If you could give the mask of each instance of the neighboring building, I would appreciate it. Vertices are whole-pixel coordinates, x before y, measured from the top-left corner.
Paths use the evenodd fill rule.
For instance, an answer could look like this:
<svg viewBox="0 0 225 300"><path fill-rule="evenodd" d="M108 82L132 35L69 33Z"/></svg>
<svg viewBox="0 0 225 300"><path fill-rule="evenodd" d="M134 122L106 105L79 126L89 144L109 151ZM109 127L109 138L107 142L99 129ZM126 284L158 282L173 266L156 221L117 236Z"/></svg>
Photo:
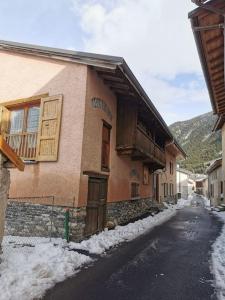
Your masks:
<svg viewBox="0 0 225 300"><path fill-rule="evenodd" d="M223 189L222 170L222 158L216 160L207 168L208 179L209 197L211 206L217 206L222 203L223 199Z"/></svg>
<svg viewBox="0 0 225 300"><path fill-rule="evenodd" d="M151 208L154 200L159 204L162 199L162 185L169 184L167 194L176 195L174 168L177 156L186 156L176 141L162 118L127 65L123 58L92 54L0 41L0 102L3 106L1 117L2 121L1 131L9 144L26 163L26 171L21 176L14 169L11 173L11 187L10 192L11 204L8 208L14 210L9 214L8 227L9 234L35 234L44 235L49 223L48 216L54 201L54 212L59 223L53 224L53 236L62 236L65 207L70 209L70 232L73 239L79 239L104 229L108 219L121 224L139 216ZM36 212L42 216L41 225L35 226L35 217L29 215ZM9 218L19 212L17 219L24 218L22 223L17 223ZM166 170L166 179L160 177L159 170ZM27 222L33 223L33 231L25 226ZM22 203L29 202L29 206Z"/></svg>
<svg viewBox="0 0 225 300"><path fill-rule="evenodd" d="M202 1L202 5L198 0L196 3L200 7L196 9L189 14L198 51L207 86L214 114L218 115L217 121L214 127L214 131L222 129L222 175L221 186L225 185L225 96L224 65L225 61L224 60L225 55L224 48L224 20L225 2L222 0L213 0L204 4L205 1ZM222 189L218 187L218 196L220 199L220 190ZM209 183L209 194L210 192L210 181Z"/></svg>
<svg viewBox="0 0 225 300"><path fill-rule="evenodd" d="M195 188L196 193L205 196L203 197L208 197L208 178L207 176L205 177L200 179L196 179L195 184L196 190Z"/></svg>
<svg viewBox="0 0 225 300"><path fill-rule="evenodd" d="M176 171L176 177L177 189L177 193L179 193L181 197L182 198L187 199L189 195L190 195L194 192L195 186L195 181L191 178L193 174L189 171L181 168L177 168Z"/></svg>

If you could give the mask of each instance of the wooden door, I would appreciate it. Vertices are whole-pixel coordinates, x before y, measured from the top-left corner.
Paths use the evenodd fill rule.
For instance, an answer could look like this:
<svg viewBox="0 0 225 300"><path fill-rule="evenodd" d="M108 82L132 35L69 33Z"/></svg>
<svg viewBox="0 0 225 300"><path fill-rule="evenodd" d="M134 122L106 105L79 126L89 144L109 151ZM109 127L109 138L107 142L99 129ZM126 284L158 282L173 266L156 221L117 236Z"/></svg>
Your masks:
<svg viewBox="0 0 225 300"><path fill-rule="evenodd" d="M159 202L159 176L158 174L154 174L153 180L154 192L154 197L155 201Z"/></svg>
<svg viewBox="0 0 225 300"><path fill-rule="evenodd" d="M104 229L106 220L106 213L107 191L107 179L103 178L99 178L91 177L89 178L88 191L88 198L86 212L86 220L85 235L91 235Z"/></svg>

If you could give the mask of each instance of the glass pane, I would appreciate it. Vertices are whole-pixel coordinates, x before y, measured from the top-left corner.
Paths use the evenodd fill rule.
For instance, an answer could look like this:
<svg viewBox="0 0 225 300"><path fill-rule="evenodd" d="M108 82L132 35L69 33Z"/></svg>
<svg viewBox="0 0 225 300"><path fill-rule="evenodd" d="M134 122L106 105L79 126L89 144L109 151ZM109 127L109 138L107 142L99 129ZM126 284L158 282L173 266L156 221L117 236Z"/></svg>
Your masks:
<svg viewBox="0 0 225 300"><path fill-rule="evenodd" d="M21 110L19 110L11 111L10 120L10 125L11 123L10 130L10 134L14 134L22 132L23 127L24 111L22 108Z"/></svg>
<svg viewBox="0 0 225 300"><path fill-rule="evenodd" d="M31 107L31 109L30 107L28 111L27 128L27 132L36 132L38 131L39 119L39 114L40 110L39 107Z"/></svg>

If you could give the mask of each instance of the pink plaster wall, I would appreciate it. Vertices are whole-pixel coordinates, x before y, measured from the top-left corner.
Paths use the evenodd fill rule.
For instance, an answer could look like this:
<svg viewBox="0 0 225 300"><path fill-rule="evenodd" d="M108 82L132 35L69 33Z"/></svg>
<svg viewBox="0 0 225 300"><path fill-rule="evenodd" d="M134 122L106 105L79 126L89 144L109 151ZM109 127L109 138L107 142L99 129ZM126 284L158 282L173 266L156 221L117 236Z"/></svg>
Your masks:
<svg viewBox="0 0 225 300"><path fill-rule="evenodd" d="M87 83L86 106L85 114L84 137L83 141L82 164L81 171L92 171L104 174L109 174L108 189L108 202L111 202L130 199L131 195L131 182L136 182L140 184L140 197L147 197L151 196L152 186L152 179L149 180L149 185L143 185L143 166L141 162L134 162L128 157L118 156L116 150L116 130L117 108L117 99L113 93L103 82L98 76L95 71L88 69L87 78ZM111 132L110 151L110 172L108 173L101 172L101 157L102 135L102 119L104 120L112 126ZM85 205L87 200L88 179L88 175L81 175L81 184L79 201L79 205ZM108 106L112 114L112 121L105 112L98 108L93 108L91 101L92 97L97 97L103 100ZM131 170L135 170L137 176L131 176Z"/></svg>
<svg viewBox="0 0 225 300"><path fill-rule="evenodd" d="M10 197L22 197L55 196L55 203L67 206L77 204L78 200L80 176L82 146L84 119L86 90L87 66L84 65L37 57L27 55L11 54L0 51L0 63L1 67L0 78L0 103L11 100L28 97L45 93L50 93L48 95L63 94L63 105L61 127L58 162L42 162L31 165L26 165L25 172L22 173L16 170L11 170L11 180Z"/></svg>
<svg viewBox="0 0 225 300"><path fill-rule="evenodd" d="M160 186L160 198L162 202L164 198L164 187L163 185L164 183L173 184L174 196L177 192L176 175L176 156L166 150L165 152L166 158L166 165L165 172L161 172L159 176ZM170 162L174 163L173 164L173 174L170 174ZM169 192L169 185L168 187L168 194Z"/></svg>

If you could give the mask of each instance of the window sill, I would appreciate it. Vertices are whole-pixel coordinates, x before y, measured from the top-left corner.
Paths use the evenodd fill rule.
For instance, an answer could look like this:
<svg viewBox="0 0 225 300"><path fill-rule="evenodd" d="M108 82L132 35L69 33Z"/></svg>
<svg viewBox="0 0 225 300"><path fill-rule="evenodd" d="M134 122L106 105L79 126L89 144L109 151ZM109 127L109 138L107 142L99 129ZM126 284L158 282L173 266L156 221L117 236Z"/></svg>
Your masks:
<svg viewBox="0 0 225 300"><path fill-rule="evenodd" d="M102 167L101 170L103 172L110 172L110 169L107 167Z"/></svg>
<svg viewBox="0 0 225 300"><path fill-rule="evenodd" d="M24 164L28 165L37 164L38 162L39 161L29 160L23 160Z"/></svg>

